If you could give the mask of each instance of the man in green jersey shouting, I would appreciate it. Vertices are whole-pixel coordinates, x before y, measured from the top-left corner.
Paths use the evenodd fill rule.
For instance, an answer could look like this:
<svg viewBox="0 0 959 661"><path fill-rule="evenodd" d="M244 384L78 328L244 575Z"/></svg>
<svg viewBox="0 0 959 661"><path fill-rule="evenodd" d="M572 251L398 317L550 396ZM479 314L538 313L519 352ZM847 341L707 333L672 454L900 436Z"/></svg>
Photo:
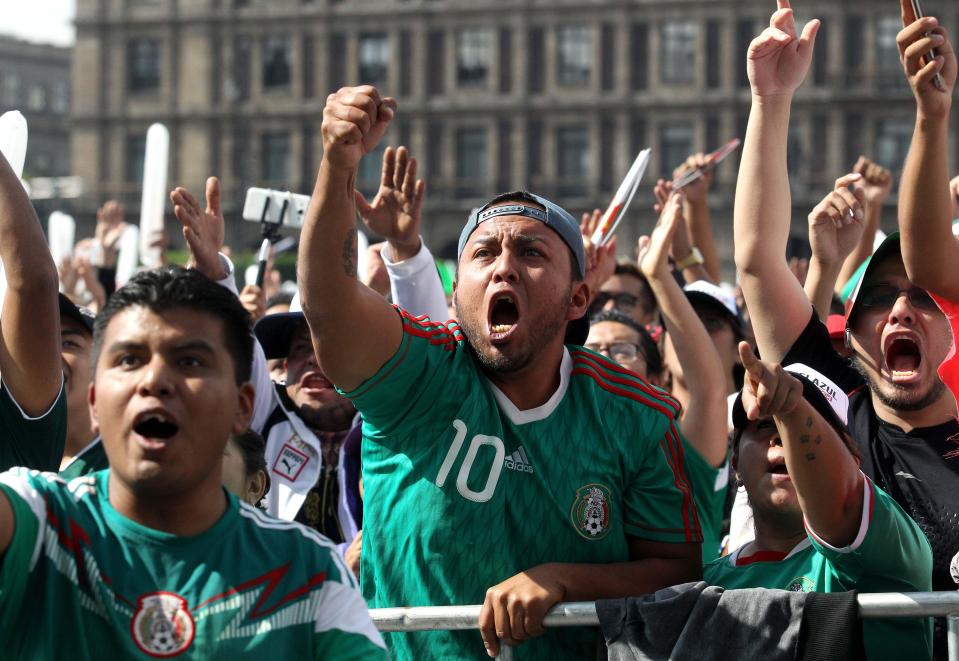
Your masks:
<svg viewBox="0 0 959 661"><path fill-rule="evenodd" d="M396 309L356 281L355 178L360 159L376 147L392 119L397 105L370 86L343 89L328 98L322 128L324 156L302 234L298 264L301 300L324 372L354 402L364 418L363 472L366 492L361 587L371 607L484 603L479 625L488 654L497 654L501 640L512 645L534 638L517 649L519 658L587 658L595 654L596 634L583 629L543 632L543 615L554 603L641 594L698 577L700 527L684 471L683 446L674 420L679 406L661 390L602 356L563 342L567 323L585 315L589 299L583 242L576 221L564 210L544 198L523 192L501 195L471 215L461 235L454 301L458 321L440 325ZM397 659L483 657L479 636L474 632L393 634L389 642Z"/></svg>

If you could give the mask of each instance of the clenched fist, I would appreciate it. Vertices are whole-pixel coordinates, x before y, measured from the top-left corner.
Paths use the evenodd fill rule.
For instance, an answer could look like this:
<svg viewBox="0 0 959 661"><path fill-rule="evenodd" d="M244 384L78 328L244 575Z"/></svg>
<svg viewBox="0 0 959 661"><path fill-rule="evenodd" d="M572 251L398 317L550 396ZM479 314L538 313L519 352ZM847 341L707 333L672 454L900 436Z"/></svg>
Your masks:
<svg viewBox="0 0 959 661"><path fill-rule="evenodd" d="M323 113L322 132L324 151L324 160L334 167L352 170L356 169L362 157L374 149L385 133L398 106L394 98L382 98L376 88L371 86L350 87L342 88L329 96Z"/></svg>

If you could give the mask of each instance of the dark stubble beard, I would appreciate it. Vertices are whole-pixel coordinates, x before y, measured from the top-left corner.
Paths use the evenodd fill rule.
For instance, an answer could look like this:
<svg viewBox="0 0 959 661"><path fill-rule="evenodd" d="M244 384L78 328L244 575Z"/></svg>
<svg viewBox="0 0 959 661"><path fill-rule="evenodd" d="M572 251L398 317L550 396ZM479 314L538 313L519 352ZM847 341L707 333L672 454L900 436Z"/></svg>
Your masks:
<svg viewBox="0 0 959 661"><path fill-rule="evenodd" d="M314 431L329 432L337 432L349 429L356 414L356 409L350 400L342 398L342 401L336 401L325 404L319 408L302 407L296 406L297 413L307 426Z"/></svg>
<svg viewBox="0 0 959 661"><path fill-rule="evenodd" d="M544 315L537 319L528 319L523 322L530 325L529 338L526 345L511 355L500 352L494 354L491 350L484 352L477 348L486 330L486 320L485 316L478 320L467 318L457 310L460 326L473 352L485 370L492 373L505 375L515 373L529 366L543 348L559 334L564 334L567 322L566 318L569 304L546 307L548 315ZM570 290L565 298L568 302Z"/></svg>
<svg viewBox="0 0 959 661"><path fill-rule="evenodd" d="M910 412L920 411L934 404L942 395L945 389L945 385L938 377L925 393L913 393L900 389L892 384L895 389L894 394L890 395L882 390L880 383L869 374L859 357L854 355L852 362L855 369L869 385L872 394L885 406L895 411Z"/></svg>

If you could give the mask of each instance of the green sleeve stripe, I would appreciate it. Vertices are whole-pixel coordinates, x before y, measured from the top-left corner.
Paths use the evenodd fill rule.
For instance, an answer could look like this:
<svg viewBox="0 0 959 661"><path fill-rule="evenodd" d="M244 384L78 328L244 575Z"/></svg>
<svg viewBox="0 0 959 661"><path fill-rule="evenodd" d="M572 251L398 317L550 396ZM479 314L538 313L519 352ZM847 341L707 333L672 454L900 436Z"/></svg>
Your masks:
<svg viewBox="0 0 959 661"><path fill-rule="evenodd" d="M411 339L409 335L404 334L401 345L395 355L380 369L378 373L366 381L353 391L340 393L345 397L349 399L355 399L360 398L366 395L378 385L388 378L402 363L409 352L411 344Z"/></svg>

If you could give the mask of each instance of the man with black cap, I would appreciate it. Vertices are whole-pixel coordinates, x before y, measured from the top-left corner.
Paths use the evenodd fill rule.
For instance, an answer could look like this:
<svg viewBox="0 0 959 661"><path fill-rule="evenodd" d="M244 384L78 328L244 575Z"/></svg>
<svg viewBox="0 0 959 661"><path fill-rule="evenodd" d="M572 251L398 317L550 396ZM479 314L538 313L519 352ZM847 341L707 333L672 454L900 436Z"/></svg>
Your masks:
<svg viewBox="0 0 959 661"><path fill-rule="evenodd" d="M752 43L748 58L754 101L744 144L734 215L736 260L759 351L764 360L785 364L804 363L825 375L850 397L850 431L861 452L863 473L894 498L917 523L930 540L934 556L932 582L934 589L953 589L948 563L959 544L959 451L955 401L936 373L953 344L948 321L926 291L911 282L904 268L898 233L886 238L863 269L847 306L846 342L853 360L842 359L832 348L829 335L784 260L791 208L786 151L791 96L808 71L817 22L810 23L798 37L792 11L786 3L773 16L772 26ZM854 230L862 215L850 212L848 220L822 226L821 231L834 233L828 240L837 243L843 232ZM911 24L912 41L921 41L922 24ZM838 274L841 264L822 264L823 273Z"/></svg>
<svg viewBox="0 0 959 661"><path fill-rule="evenodd" d="M744 486L754 513L755 539L704 567L704 581L729 589L762 588L808 592L915 592L931 590L932 552L920 528L887 493L860 472L858 449L846 429L849 401L839 386L814 369L798 363L784 367L760 361L744 341L739 348L746 371L745 385L734 405L733 466ZM906 620L868 620L862 626L868 659L929 658L932 632L927 619Z"/></svg>
<svg viewBox="0 0 959 661"><path fill-rule="evenodd" d="M375 148L393 118L396 103L369 86L343 89L328 98L322 128L324 151L313 199L302 231L298 267L303 307L324 372L364 415L363 468L366 493L364 551L360 585L372 606L483 604L479 623L487 654L496 655L501 641L512 645L540 635L516 651L523 658L581 657L595 655L596 633L581 629L543 631L543 614L558 601L627 596L694 579L698 574L700 529L683 468L683 452L675 422L678 406L671 398L606 358L563 343L567 322L584 316L590 293L584 279L584 250L579 226L567 212L544 198L523 191L500 195L471 215L461 235L454 303L459 322L432 323L394 308L356 281L356 244L353 187L360 159ZM478 658L482 653L479 636L471 632L426 632L390 636L396 658Z"/></svg>
<svg viewBox="0 0 959 661"><path fill-rule="evenodd" d="M22 184L4 157L0 154L0 258L4 268L7 286L0 315L0 471L19 465L42 471L55 471L59 467L63 449L67 413L60 354L60 338L57 306L58 274L47 246L41 226Z"/></svg>

